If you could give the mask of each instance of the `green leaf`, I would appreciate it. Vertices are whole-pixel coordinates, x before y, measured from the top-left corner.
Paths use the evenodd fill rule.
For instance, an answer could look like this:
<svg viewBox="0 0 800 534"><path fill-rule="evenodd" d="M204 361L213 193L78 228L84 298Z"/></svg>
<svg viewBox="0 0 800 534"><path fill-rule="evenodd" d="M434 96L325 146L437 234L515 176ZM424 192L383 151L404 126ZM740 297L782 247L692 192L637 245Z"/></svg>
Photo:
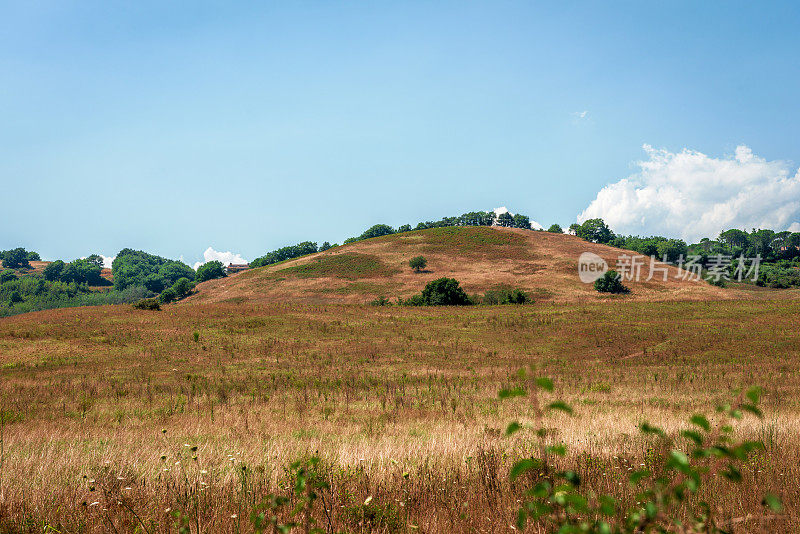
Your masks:
<svg viewBox="0 0 800 534"><path fill-rule="evenodd" d="M675 464L673 465L685 467L689 466L689 460L687 456L682 452L677 450L673 450L669 453L671 461Z"/></svg>
<svg viewBox="0 0 800 534"><path fill-rule="evenodd" d="M524 531L527 519L527 514L524 509L520 509L517 514L516 523L516 527L520 530Z"/></svg>
<svg viewBox="0 0 800 534"><path fill-rule="evenodd" d="M566 447L563 445L556 445L552 446L549 446L546 448L547 452L558 455L559 456L565 456L566 452Z"/></svg>
<svg viewBox="0 0 800 534"><path fill-rule="evenodd" d="M525 396L527 392L523 388L517 387L518 388L508 389L508 388L500 390L498 395L501 400L504 399Z"/></svg>
<svg viewBox="0 0 800 534"><path fill-rule="evenodd" d="M783 507L780 499L775 494L767 493L764 497L762 504L768 507L772 511L776 513L780 513Z"/></svg>
<svg viewBox="0 0 800 534"><path fill-rule="evenodd" d="M746 393L747 398L755 405L759 402L762 392L762 388L759 386L755 386L748 389Z"/></svg>
<svg viewBox="0 0 800 534"><path fill-rule="evenodd" d="M690 418L690 422L695 425L700 427L707 432L711 430L711 425L706 417L700 414L695 414Z"/></svg>
<svg viewBox="0 0 800 534"><path fill-rule="evenodd" d="M615 499L609 496L605 495L601 495L599 498L600 504L599 509L602 514L608 516L614 516L616 512L616 503Z"/></svg>
<svg viewBox="0 0 800 534"><path fill-rule="evenodd" d="M753 414L757 417L761 418L763 415L761 411L753 404L751 404L745 403L741 405L741 409L748 412Z"/></svg>
<svg viewBox="0 0 800 534"><path fill-rule="evenodd" d="M569 405L562 401L557 401L548 405L547 408L551 410L558 410L563 411L571 416L573 414L573 410Z"/></svg>
<svg viewBox="0 0 800 534"><path fill-rule="evenodd" d="M736 468L732 465L728 464L727 469L722 472L722 475L729 480L739 483L742 479L741 472Z"/></svg>
<svg viewBox="0 0 800 534"><path fill-rule="evenodd" d="M514 433L519 431L522 427L522 425L515 421L511 421L506 428L506 436L509 436Z"/></svg>
<svg viewBox="0 0 800 534"><path fill-rule="evenodd" d="M642 422L639 427L641 432L647 434L654 434L660 436L665 436L665 432L661 428L651 425L646 422Z"/></svg>
<svg viewBox="0 0 800 534"><path fill-rule="evenodd" d="M510 473L510 478L512 481L519 477L519 476L532 469L537 465L532 459L524 459L516 462L512 467Z"/></svg>
<svg viewBox="0 0 800 534"><path fill-rule="evenodd" d="M682 433L683 436L693 441L696 445L701 446L703 442L703 438L700 433L692 430L684 430Z"/></svg>
<svg viewBox="0 0 800 534"><path fill-rule="evenodd" d="M646 470L638 470L631 473L629 477L630 482L632 485L636 485L642 480L650 476L651 475L650 471Z"/></svg>
<svg viewBox="0 0 800 534"><path fill-rule="evenodd" d="M554 386L552 380L546 377L536 378L536 385L540 388L545 390L552 393Z"/></svg>

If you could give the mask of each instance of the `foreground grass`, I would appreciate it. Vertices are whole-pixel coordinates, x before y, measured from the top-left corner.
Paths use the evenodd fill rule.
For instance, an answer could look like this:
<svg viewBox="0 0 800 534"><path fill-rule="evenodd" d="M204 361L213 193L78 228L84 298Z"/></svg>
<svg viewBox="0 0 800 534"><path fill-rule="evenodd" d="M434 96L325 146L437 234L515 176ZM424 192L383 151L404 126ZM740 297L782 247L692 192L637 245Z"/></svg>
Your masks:
<svg viewBox="0 0 800 534"><path fill-rule="evenodd" d="M0 532L36 532L175 531L175 511L192 519L191 532L250 532L249 513L270 492L285 492L289 462L319 453L330 488L315 511L325 529L336 531L509 532L521 488L508 482L508 468L514 460L534 453L529 438L504 438L501 431L509 420L531 418L526 401L498 402L497 390L514 383L517 369L530 366L557 382L556 395L575 406L576 416L550 419L549 438L568 447L564 464L580 472L588 489L631 501L635 492L625 483L628 470L647 463L650 443L635 430L643 419L675 432L688 415L725 401L745 385L763 384L765 420L745 423L740 435L764 441L767 450L752 457L739 488L717 479L708 489L723 516L757 518L734 524L742 531L800 531L800 429L798 302L628 303L452 309L420 309L335 306L229 305L170 307L161 312L134 311L127 306L55 310L0 321L0 391L4 447L0 481ZM778 520L759 525L761 495L767 490L780 495L787 508Z"/></svg>

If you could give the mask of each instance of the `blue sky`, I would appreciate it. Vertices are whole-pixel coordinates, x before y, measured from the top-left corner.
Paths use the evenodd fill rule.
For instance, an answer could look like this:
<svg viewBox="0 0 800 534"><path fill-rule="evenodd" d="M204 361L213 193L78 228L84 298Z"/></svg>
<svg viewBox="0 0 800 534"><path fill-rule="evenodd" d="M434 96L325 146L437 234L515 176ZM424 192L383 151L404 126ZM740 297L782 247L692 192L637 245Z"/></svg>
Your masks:
<svg viewBox="0 0 800 534"><path fill-rule="evenodd" d="M663 178L680 195L695 195L700 210L721 202L732 215L713 224L769 224L788 227L800 220L800 191L794 182L800 155L800 9L791 3L717 2L431 2L285 2L281 3L40 1L0 3L0 177L4 197L0 213L0 248L24 246L50 258L70 259L96 252L111 256L125 246L195 262L209 246L253 258L279 246L306 239L339 242L378 222L396 225L504 205L545 225L573 223L580 215L606 215L628 231L692 236L646 217L664 191L658 184ZM633 175L633 192L649 191L651 200L634 202L624 218L609 211L624 187L605 188ZM702 180L712 167L714 187L687 192L685 171ZM776 194L751 214L741 211L765 186ZM736 159L744 145L756 160ZM669 160L642 149L646 143Z"/></svg>

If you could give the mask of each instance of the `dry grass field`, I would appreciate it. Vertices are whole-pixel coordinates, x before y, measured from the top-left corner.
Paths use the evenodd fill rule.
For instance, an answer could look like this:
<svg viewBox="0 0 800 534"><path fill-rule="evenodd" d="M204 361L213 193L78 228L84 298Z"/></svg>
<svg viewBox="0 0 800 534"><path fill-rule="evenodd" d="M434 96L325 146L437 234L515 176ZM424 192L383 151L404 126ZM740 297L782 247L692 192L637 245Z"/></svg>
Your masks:
<svg viewBox="0 0 800 534"><path fill-rule="evenodd" d="M683 302L638 302L627 298L593 302L542 302L520 307L412 308L325 304L204 303L199 298L152 313L121 306L52 310L0 320L0 399L3 441L0 475L0 532L177 532L175 514L186 518L183 532L253 532L249 514L270 492L287 493L289 463L316 453L322 458L321 471L330 486L314 504L313 516L326 532L511 532L521 488L507 477L512 461L534 454L530 435L503 436L504 427L512 418L529 419L532 411L526 400L498 401L498 389L515 384L518 368L532 366L556 382L554 396L571 403L576 413L547 419L549 441L566 444L569 453L560 462L582 474L586 491L609 492L631 505L634 493L627 483L627 470L648 462L649 441L636 428L645 419L675 434L690 415L730 399L742 387L757 384L765 387L764 420L744 419L736 435L764 441L767 449L748 458L740 487L716 477L706 491L720 516L740 519L731 528L737 532L800 532L800 362L799 301L731 300ZM760 497L766 490L780 495L786 508L778 518L763 519ZM323 266L294 270L292 277L318 275ZM429 251L436 276L446 268ZM234 285L259 271L219 283Z"/></svg>
<svg viewBox="0 0 800 534"><path fill-rule="evenodd" d="M529 291L539 301L568 302L596 302L608 299L577 279L578 257L584 252L592 252L603 258L613 269L620 254L637 254L605 245L589 243L575 236L497 227L449 227L403 233L366 240L278 264L249 271L224 279L210 281L201 285L199 293L186 301L188 305L198 302L243 302L266 303L278 300L311 303L347 302L363 304L381 295L391 298L406 297L418 292L431 280L444 276L456 278L469 294L482 292L505 284ZM644 301L685 300L715 300L753 296L753 292L720 289L702 281L696 282L676 279L677 269L670 266L668 281L658 274L648 282L649 264L643 269L640 282L625 282L633 290L627 300ZM428 261L427 272L415 273L408 266L409 259L422 254Z"/></svg>

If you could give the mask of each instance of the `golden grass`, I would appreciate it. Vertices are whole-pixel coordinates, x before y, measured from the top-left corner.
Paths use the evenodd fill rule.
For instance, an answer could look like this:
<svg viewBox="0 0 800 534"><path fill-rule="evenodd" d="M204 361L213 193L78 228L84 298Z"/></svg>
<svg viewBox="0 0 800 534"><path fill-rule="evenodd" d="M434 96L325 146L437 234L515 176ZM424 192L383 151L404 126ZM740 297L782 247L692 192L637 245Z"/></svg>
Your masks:
<svg viewBox="0 0 800 534"><path fill-rule="evenodd" d="M718 480L709 489L724 516L758 514L764 490L781 494L787 509L772 531L800 530L800 400L800 334L797 329L800 301L759 301L539 304L533 306L411 309L336 305L231 304L167 306L162 312L136 311L127 306L54 310L9 318L0 322L0 402L3 412L4 462L0 476L0 532L42 532L47 525L61 532L128 532L144 524L149 532L174 532L174 519L165 510L190 512L203 532L249 532L248 511L269 492L282 491L289 462L319 451L331 484L327 503L334 531L388 531L391 525L355 520L351 511L370 497L422 532L508 532L520 489L507 481L509 463L533 452L528 438L504 439L501 431L510 419L531 417L525 401L498 402L497 390L514 382L517 369L531 365L556 381L556 395L574 405L576 417L558 416L549 422L551 439L568 445L566 464L580 471L588 489L611 492L627 503L634 497L623 478L629 467L643 462L649 442L636 432L643 418L676 433L688 415L729 399L741 387L758 383L766 388L764 421L747 420L740 435L765 440L768 449L749 462L742 489ZM739 531L755 531L758 525L742 523Z"/></svg>

